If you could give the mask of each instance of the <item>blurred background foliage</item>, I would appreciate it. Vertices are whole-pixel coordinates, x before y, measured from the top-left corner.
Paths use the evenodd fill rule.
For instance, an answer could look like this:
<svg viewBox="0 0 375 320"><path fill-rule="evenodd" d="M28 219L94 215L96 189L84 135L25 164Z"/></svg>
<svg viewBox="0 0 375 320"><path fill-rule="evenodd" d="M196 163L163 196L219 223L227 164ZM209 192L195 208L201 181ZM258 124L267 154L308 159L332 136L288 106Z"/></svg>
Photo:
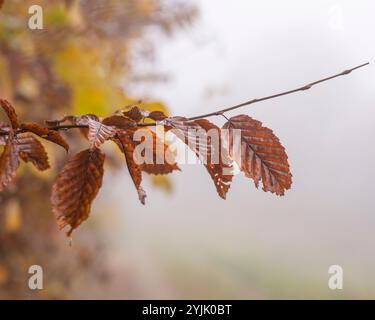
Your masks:
<svg viewBox="0 0 375 320"><path fill-rule="evenodd" d="M134 75L132 67L134 59L152 59L157 46L145 40L144 35L149 28L155 29L170 37L176 29L190 27L197 14L196 8L181 1L147 0L44 0L38 1L13 0L5 1L0 12L0 96L11 101L15 105L20 118L29 121L40 121L58 118L66 114L94 113L103 116L119 108L136 103L144 109L169 111L161 101L139 101L141 97L130 96L127 92L127 84ZM71 248L58 230L48 202L51 183L56 173L66 159L64 152L48 143L43 143L49 152L52 169L40 174L30 166L23 165L19 170L16 182L6 191L0 194L0 298L68 298L72 286L78 282L88 282L94 278L98 286L105 285L110 273L106 270L104 243L97 235L82 233L79 241ZM35 292L27 289L28 267L33 264L43 265L48 271L45 275L46 290ZM33 30L27 28L29 7L35 4L41 5L44 11L44 30ZM168 191L172 190L171 182L164 177L153 177L151 183ZM67 136L72 144L73 152L82 146L77 134L69 132ZM108 156L114 170L118 167L117 158ZM5 119L1 113L1 121Z"/></svg>

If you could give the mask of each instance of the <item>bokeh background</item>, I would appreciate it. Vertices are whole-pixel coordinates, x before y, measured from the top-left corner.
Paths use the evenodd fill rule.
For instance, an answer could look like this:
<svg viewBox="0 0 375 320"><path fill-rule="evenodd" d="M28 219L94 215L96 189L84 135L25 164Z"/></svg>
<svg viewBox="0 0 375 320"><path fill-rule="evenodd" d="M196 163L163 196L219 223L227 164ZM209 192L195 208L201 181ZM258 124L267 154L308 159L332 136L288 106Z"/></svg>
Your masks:
<svg viewBox="0 0 375 320"><path fill-rule="evenodd" d="M147 177L144 186L148 194L146 206L140 204L126 168L114 148L108 147L109 159L102 189L94 204L91 217L75 232L72 246L56 225L48 202L51 182L66 159L64 152L46 142L54 168L41 175L28 166L21 167L15 184L0 196L0 298L39 299L47 298L98 299L298 299L305 298L318 299L375 298L375 232L374 162L375 128L374 66L370 65L350 75L313 88L309 91L254 105L240 111L261 121L278 135L288 152L293 175L293 187L282 199L255 189L252 182L236 175L226 201L219 198L203 165L182 165L182 171L166 178ZM22 119L38 121L71 113L79 114L89 112L105 115L123 106L141 99L143 108L164 110L174 115L193 116L254 98L293 88L368 61L374 62L375 3L371 0L262 1L234 0L179 1L175 0L123 0L5 1L0 16L0 96L13 101ZM32 264L40 264L44 270L44 291L31 291L27 286L27 269ZM32 31L27 28L28 6L39 3L44 9L44 30ZM333 291L328 288L328 267L339 264L344 269L344 289ZM76 151L86 144L73 132L66 135Z"/></svg>

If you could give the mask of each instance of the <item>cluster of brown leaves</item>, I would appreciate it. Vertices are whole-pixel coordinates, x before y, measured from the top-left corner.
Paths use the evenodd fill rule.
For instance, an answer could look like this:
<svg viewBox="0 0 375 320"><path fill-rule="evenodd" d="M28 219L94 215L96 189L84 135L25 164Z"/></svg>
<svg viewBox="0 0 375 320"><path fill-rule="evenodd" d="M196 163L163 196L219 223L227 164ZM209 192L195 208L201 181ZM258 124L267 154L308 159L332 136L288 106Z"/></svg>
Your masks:
<svg viewBox="0 0 375 320"><path fill-rule="evenodd" d="M206 149L201 148L188 144L189 130L196 129L205 132L216 129L220 138L221 129L206 119L191 120L183 117L166 117L162 112L156 111L150 113L135 107L125 111L120 109L112 115L102 119L95 115L67 116L60 120L46 121L46 127L33 123L20 123L12 105L7 100L0 100L1 105L9 119L9 124L0 124L0 144L5 145L0 160L0 190L4 189L14 178L21 159L26 162L31 162L38 170L45 170L49 168L48 156L42 144L36 139L35 135L60 145L68 151L69 145L56 130L64 128L79 128L90 144L89 148L80 152L69 159L57 177L52 189L51 202L60 229L70 225L69 235L89 216L91 205L101 187L103 176L105 155L100 148L103 143L109 140L117 145L125 157L128 169L138 194L139 199L144 205L146 194L141 185L143 172L150 174L168 174L179 169L173 155L165 141L160 139L150 127L144 125L145 117L154 120L167 131L171 130L178 138L189 146L196 154L199 159L204 151L207 157L204 164L214 183L219 196L225 199L233 177L233 166L235 162L245 176L254 180L256 187L262 182L263 190L281 195L291 187L292 179L285 149L272 131L247 115L239 115L231 118L222 126L228 133L226 148L221 140L218 146L210 142L210 136L206 137ZM134 132L141 127L152 135L153 139L152 151L154 163L139 164L134 158L134 151L140 142L134 139ZM234 152L232 136L236 130L241 130L241 153ZM210 161L214 156L218 156L219 162ZM157 161L157 158L168 158L168 161ZM64 125L67 121L71 125ZM157 149L156 145L163 145Z"/></svg>
<svg viewBox="0 0 375 320"><path fill-rule="evenodd" d="M10 124L0 123L0 145L4 145L4 149L0 159L0 192L12 181L16 174L16 171L20 163L19 158L26 162L30 162L34 164L36 168L43 171L50 167L47 154L42 144L35 137L35 135L60 145L68 151L69 145L58 132L50 130L38 124L29 122L24 123L20 123L13 107L8 101L0 99L0 104L8 117Z"/></svg>

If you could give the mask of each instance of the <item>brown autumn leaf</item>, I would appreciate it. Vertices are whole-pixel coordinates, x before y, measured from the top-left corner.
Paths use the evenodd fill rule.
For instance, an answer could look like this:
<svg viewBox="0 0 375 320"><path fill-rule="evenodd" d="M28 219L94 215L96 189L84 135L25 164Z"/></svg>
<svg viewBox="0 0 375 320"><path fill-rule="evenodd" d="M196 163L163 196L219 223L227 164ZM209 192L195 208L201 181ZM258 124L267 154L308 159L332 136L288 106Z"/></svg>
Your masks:
<svg viewBox="0 0 375 320"><path fill-rule="evenodd" d="M137 130L145 131L141 135L152 135L152 143L150 146L147 142L144 145L146 149L148 147L152 149L152 159L150 159L149 163L145 162L140 165L141 170L149 174L159 175L160 174L168 174L174 171L180 171L180 169L175 161L175 157L168 145L164 142L157 136L156 132L148 127L144 127ZM144 141L134 141L134 135L135 129L132 130L127 130L126 132L132 140L135 146L139 145ZM143 152L141 156L144 156Z"/></svg>
<svg viewBox="0 0 375 320"><path fill-rule="evenodd" d="M4 189L14 178L16 174L16 171L19 165L18 150L17 146L14 140L14 133L11 129L8 134L8 138L4 148L3 152L0 157L0 191L4 190Z"/></svg>
<svg viewBox="0 0 375 320"><path fill-rule="evenodd" d="M245 176L253 179L257 188L261 180L262 182L264 191L269 191L278 195L284 195L285 190L290 189L292 182L292 175L289 168L288 159L285 149L280 142L271 129L262 126L262 123L246 115L240 115L230 118L228 122L224 124L223 129L229 129L229 149L231 156L239 165L240 169L244 172ZM241 155L233 151L233 129L237 129L241 130Z"/></svg>
<svg viewBox="0 0 375 320"><path fill-rule="evenodd" d="M22 123L20 127L23 130L27 132L31 132L41 137L42 138L52 142L59 145L65 149L67 151L69 150L69 146L68 144L62 136L57 131L49 130L49 129L45 127L35 123L28 122L26 123Z"/></svg>
<svg viewBox="0 0 375 320"><path fill-rule="evenodd" d="M117 115L113 115L103 119L102 122L103 124L109 126L113 126L120 129L126 129L137 126L136 125L136 122L133 120L123 116Z"/></svg>
<svg viewBox="0 0 375 320"><path fill-rule="evenodd" d="M103 167L105 156L100 149L87 149L77 154L67 162L59 174L52 188L52 192L51 199L53 211L57 219L58 224L61 230L69 224L71 228L67 234L68 236L84 221L88 218L93 200L94 200L102 184L102 180L104 171Z"/></svg>
<svg viewBox="0 0 375 320"><path fill-rule="evenodd" d="M89 121L90 120L100 122L100 121L99 117L93 114L85 114L83 115L77 116L69 115L64 117L61 121L68 121L76 125L87 125L88 127Z"/></svg>
<svg viewBox="0 0 375 320"><path fill-rule="evenodd" d="M50 167L47 154L42 144L30 133L26 132L27 133L21 133L17 134L16 138L15 138L17 145L19 153L19 157L25 162L29 162L33 163L36 168L41 171L47 170Z"/></svg>
<svg viewBox="0 0 375 320"><path fill-rule="evenodd" d="M102 144L107 140L111 138L115 135L116 131L114 127L103 124L101 122L90 119L89 118L88 123L89 129L88 138L91 145L91 148L99 148L101 144Z"/></svg>
<svg viewBox="0 0 375 320"><path fill-rule="evenodd" d="M143 115L141 109L136 106L134 107L133 107L128 111L123 111L122 114L130 119L135 120L133 121L138 122L142 120L144 116Z"/></svg>
<svg viewBox="0 0 375 320"><path fill-rule="evenodd" d="M232 165L231 167L229 156L225 157L225 152L221 156L220 151L221 147L220 130L217 126L207 120L203 119L192 121L182 117L171 117L166 120L166 130L177 129L172 132L189 147L204 164L214 183L219 196L224 199L229 188L232 178ZM216 131L217 141L216 140L217 147L212 141L211 136L206 132L209 130Z"/></svg>
<svg viewBox="0 0 375 320"><path fill-rule="evenodd" d="M129 172L137 191L139 200L143 204L145 204L146 193L145 192L141 185L142 179L142 173L141 166L137 164L134 158L134 152L136 145L132 138L126 131L122 131L118 130L116 136L112 140L117 144L120 149L124 154Z"/></svg>
<svg viewBox="0 0 375 320"><path fill-rule="evenodd" d="M91 120L99 122L99 117L93 114L85 114L87 115L75 116L70 115L63 118L62 120L68 121L74 125L78 125L87 126L89 125L89 121L91 118ZM82 135L87 139L89 139L89 129L88 127L86 128L81 128L79 129Z"/></svg>
<svg viewBox="0 0 375 320"><path fill-rule="evenodd" d="M208 132L218 132L214 135L218 137L218 141L212 141L212 138L209 134L207 137L207 161L205 166L211 177L214 182L215 186L220 197L224 199L226 198L226 193L228 192L233 176L233 169L231 161L227 149L224 149L221 139L221 131L219 127L209 121L205 119L199 119L194 121Z"/></svg>
<svg viewBox="0 0 375 320"><path fill-rule="evenodd" d="M148 118L149 118L155 121L161 121L167 118L167 116L161 111L153 111L149 113Z"/></svg>
<svg viewBox="0 0 375 320"><path fill-rule="evenodd" d="M0 99L0 104L3 109L7 115L11 124L12 128L16 130L19 126L18 118L14 108L11 104L11 103L4 99Z"/></svg>
<svg viewBox="0 0 375 320"><path fill-rule="evenodd" d="M150 129L148 129L151 133L153 137L153 144L152 148L153 152L153 159L152 163L145 163L141 165L141 170L149 174L159 175L160 174L168 174L174 171L181 171L176 162L174 155L167 144L160 139L158 137L156 133Z"/></svg>
<svg viewBox="0 0 375 320"><path fill-rule="evenodd" d="M76 116L70 115L66 116L59 120L52 120L46 121L47 125L52 126L59 126L64 122L68 121L74 125L83 126L87 126L87 128L80 128L81 133L88 139L92 148L97 148L107 140L114 136L116 131L114 127L101 121L100 121L99 117L93 114L84 114L86 115ZM109 116L107 123L111 123L111 120L119 122L118 119L109 119ZM132 121L129 118L128 122ZM125 119L125 117L121 117Z"/></svg>
<svg viewBox="0 0 375 320"><path fill-rule="evenodd" d="M166 131L173 129L177 129L172 132L187 145L190 143L192 144L191 147L193 147L200 143L198 139L197 141L197 136L194 132L194 130L203 130L198 124L193 121L189 120L184 117L177 116L173 117L166 118L164 127ZM190 129L192 132L188 133Z"/></svg>
<svg viewBox="0 0 375 320"><path fill-rule="evenodd" d="M86 136L89 141L92 148L97 148L107 140L114 136L116 132L115 128L111 126L102 123L96 115L90 114L79 116L70 116L66 117L71 123L78 125L87 125L89 129L82 128L81 132Z"/></svg>

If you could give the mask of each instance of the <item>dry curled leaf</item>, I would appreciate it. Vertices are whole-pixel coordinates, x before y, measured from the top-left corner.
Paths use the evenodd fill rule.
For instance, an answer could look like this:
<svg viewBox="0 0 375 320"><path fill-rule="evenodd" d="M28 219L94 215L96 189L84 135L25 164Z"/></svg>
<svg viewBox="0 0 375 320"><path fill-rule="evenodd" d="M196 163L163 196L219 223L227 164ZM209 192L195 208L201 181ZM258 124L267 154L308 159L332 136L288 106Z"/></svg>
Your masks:
<svg viewBox="0 0 375 320"><path fill-rule="evenodd" d="M138 122L142 120L144 116L143 115L141 110L136 106L134 107L133 107L128 111L123 111L122 114L130 119L135 120L133 121Z"/></svg>
<svg viewBox="0 0 375 320"><path fill-rule="evenodd" d="M174 171L179 171L180 169L175 161L175 157L168 145L157 136L156 132L147 127L145 127L137 130L145 131L141 134L146 136L150 135L152 138L152 144L145 144L145 147L150 148L152 153L152 157L149 161L145 162L140 165L142 171L147 173L156 175L161 174L168 174ZM133 141L134 145L139 145L142 141L135 141L133 136L134 130L127 130L127 133ZM147 150L143 150L144 153ZM144 156L143 152L141 155Z"/></svg>
<svg viewBox="0 0 375 320"><path fill-rule="evenodd" d="M152 132L153 138L153 156L152 163L145 163L141 165L141 170L149 174L159 175L160 174L168 174L174 171L181 171L176 162L174 155L167 144L160 140L157 136L155 132Z"/></svg>
<svg viewBox="0 0 375 320"><path fill-rule="evenodd" d="M15 138L17 145L19 153L19 157L24 161L33 163L37 169L42 171L46 170L50 167L47 154L43 146L32 134L28 133L20 133Z"/></svg>
<svg viewBox="0 0 375 320"><path fill-rule="evenodd" d="M146 194L141 185L142 179L142 173L141 166L137 164L134 158L134 152L136 145L132 138L126 132L122 131L118 131L116 135L112 140L118 145L120 149L124 154L129 172L137 191L139 199L142 204L146 204L145 203Z"/></svg>
<svg viewBox="0 0 375 320"><path fill-rule="evenodd" d="M54 131L35 123L22 123L20 127L23 130L27 132L31 132L37 135L42 138L52 142L59 145L65 149L67 151L69 150L69 146L68 144L62 136L58 132Z"/></svg>
<svg viewBox="0 0 375 320"><path fill-rule="evenodd" d="M221 139L220 130L218 127L207 120L203 119L192 121L182 117L170 117L166 121L167 130L173 128L173 133L191 149L204 164L214 183L219 196L225 199L228 190L232 179L232 168L229 157L226 157L224 151L221 155ZM216 137L216 147L209 134L206 133L210 130L213 130L209 133L217 132Z"/></svg>
<svg viewBox="0 0 375 320"><path fill-rule="evenodd" d="M261 180L262 182L264 191L269 191L278 195L284 195L285 190L290 189L292 181L292 175L289 168L288 159L285 149L280 142L271 129L262 126L262 123L246 115L240 115L230 118L228 122L224 124L223 128L229 130L229 150L232 157L239 165L245 176L253 179L257 188ZM241 152L234 152L232 134L233 136L233 129L237 129L241 130Z"/></svg>
<svg viewBox="0 0 375 320"><path fill-rule="evenodd" d="M4 148L3 152L0 157L0 191L2 191L14 178L16 174L16 171L19 165L18 150L17 146L14 140L14 133L11 129L8 134L8 138Z"/></svg>
<svg viewBox="0 0 375 320"><path fill-rule="evenodd" d="M111 138L115 135L116 131L114 127L103 124L101 122L90 119L89 118L88 123L89 129L88 138L91 145L91 148L97 148L107 140Z"/></svg>
<svg viewBox="0 0 375 320"><path fill-rule="evenodd" d="M19 126L18 118L16 113L15 110L11 104L11 103L4 99L0 99L0 104L3 109L7 115L8 118L13 129L17 129Z"/></svg>
<svg viewBox="0 0 375 320"><path fill-rule="evenodd" d="M226 198L226 193L228 192L233 176L233 169L229 155L227 149L223 145L221 139L221 132L219 127L209 121L205 119L199 119L194 121L208 132L209 131L214 133L217 132L215 136L218 137L218 141L212 141L211 135L207 135L207 162L204 164L211 177L214 182L216 189L220 197L224 199Z"/></svg>
<svg viewBox="0 0 375 320"><path fill-rule="evenodd" d="M57 219L60 230L69 224L71 228L67 234L68 236L84 221L88 218L93 200L94 200L102 184L103 173L104 171L103 167L105 156L100 149L87 149L77 154L67 162L59 174L52 188L52 194L51 199L53 211Z"/></svg>
<svg viewBox="0 0 375 320"><path fill-rule="evenodd" d="M116 132L115 128L107 124L103 124L97 116L93 114L88 114L80 116L67 116L60 120L54 121L54 123L68 121L75 125L86 126L89 128L80 128L82 133L89 141L92 148L97 148L107 140L111 138Z"/></svg>
<svg viewBox="0 0 375 320"><path fill-rule="evenodd" d="M117 115L113 115L103 119L102 122L105 125L109 126L113 126L120 129L126 129L137 126L136 125L136 123L134 120L127 118L123 116Z"/></svg>
<svg viewBox="0 0 375 320"><path fill-rule="evenodd" d="M89 120L100 122L100 121L99 117L93 114L84 114L86 115L76 116L69 115L62 119L65 119L69 121L73 124L80 125L87 125L89 124Z"/></svg>
<svg viewBox="0 0 375 320"><path fill-rule="evenodd" d="M155 121L161 121L167 118L167 116L161 111L153 111L149 113L148 118L149 118Z"/></svg>

